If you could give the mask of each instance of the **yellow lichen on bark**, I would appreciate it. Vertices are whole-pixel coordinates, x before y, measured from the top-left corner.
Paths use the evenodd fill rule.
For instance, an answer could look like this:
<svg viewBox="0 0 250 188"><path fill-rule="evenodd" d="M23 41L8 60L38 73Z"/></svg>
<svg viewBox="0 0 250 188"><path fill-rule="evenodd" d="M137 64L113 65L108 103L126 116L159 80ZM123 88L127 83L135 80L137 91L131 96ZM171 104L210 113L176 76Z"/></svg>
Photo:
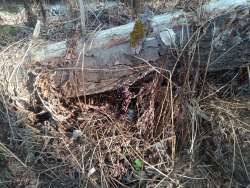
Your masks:
<svg viewBox="0 0 250 188"><path fill-rule="evenodd" d="M142 41L145 36L145 29L143 24L141 20L139 19L137 19L135 23L133 31L130 34L130 46L134 48L137 47L138 44L139 46L139 42Z"/></svg>

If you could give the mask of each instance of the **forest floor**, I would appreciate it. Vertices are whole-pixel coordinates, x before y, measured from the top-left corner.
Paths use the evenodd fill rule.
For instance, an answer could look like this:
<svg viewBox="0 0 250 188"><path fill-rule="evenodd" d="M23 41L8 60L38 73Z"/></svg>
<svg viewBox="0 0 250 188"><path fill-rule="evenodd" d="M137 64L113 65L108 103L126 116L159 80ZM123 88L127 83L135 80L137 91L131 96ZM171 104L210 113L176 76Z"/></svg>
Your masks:
<svg viewBox="0 0 250 188"><path fill-rule="evenodd" d="M34 90L22 99L17 92L9 93L10 81L6 79L0 80L0 188L23 187L27 188L40 187L66 188L83 187L231 187L246 187L250 185L250 96L249 75L246 69L241 68L208 73L193 66L189 53L184 53L180 58L181 65L178 71L171 77L171 81L164 75L153 73L141 79L128 88L120 91L116 90L94 95L68 99L61 97L60 93L47 83L41 82L29 85ZM0 25L0 78L9 78L12 73L8 70L12 66L17 67L22 59L23 53L19 56L18 51L22 48L27 48L32 34L31 29L21 24L9 25ZM79 39L80 20L73 22L68 22L67 17L52 18L50 23L42 30L41 38L45 40L60 41L66 39ZM96 12L88 14L88 31L92 32L99 25L106 28L124 24L131 20L129 10L126 6L120 5L101 12L96 19ZM156 14L177 9L192 10L200 6L199 1L167 1L165 5L161 2L150 4L151 8ZM15 80L15 85L21 84Z"/></svg>

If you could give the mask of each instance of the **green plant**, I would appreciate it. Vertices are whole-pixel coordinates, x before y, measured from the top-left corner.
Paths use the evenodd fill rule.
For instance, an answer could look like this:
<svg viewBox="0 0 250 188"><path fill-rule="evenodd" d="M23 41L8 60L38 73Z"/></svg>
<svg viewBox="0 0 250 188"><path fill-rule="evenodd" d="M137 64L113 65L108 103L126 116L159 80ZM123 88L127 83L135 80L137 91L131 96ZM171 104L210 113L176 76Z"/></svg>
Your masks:
<svg viewBox="0 0 250 188"><path fill-rule="evenodd" d="M140 172L142 169L143 165L143 161L139 159L136 159L134 162L134 169L138 172Z"/></svg>

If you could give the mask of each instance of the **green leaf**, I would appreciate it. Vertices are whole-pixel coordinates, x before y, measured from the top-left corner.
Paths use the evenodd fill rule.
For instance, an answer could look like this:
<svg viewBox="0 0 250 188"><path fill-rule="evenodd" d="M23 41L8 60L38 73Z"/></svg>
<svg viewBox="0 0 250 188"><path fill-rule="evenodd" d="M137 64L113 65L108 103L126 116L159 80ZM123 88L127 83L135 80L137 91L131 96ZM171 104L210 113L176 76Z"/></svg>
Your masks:
<svg viewBox="0 0 250 188"><path fill-rule="evenodd" d="M142 170L143 162L142 160L138 159L137 158L134 162L134 167L136 171L141 171Z"/></svg>

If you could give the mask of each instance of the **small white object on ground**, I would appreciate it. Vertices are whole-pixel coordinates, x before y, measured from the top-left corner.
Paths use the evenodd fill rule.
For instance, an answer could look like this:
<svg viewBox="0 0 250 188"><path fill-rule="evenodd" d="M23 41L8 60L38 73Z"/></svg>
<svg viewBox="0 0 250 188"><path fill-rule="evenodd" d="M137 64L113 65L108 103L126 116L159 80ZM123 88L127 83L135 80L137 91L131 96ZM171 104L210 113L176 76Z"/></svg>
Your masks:
<svg viewBox="0 0 250 188"><path fill-rule="evenodd" d="M94 167L90 169L87 176L90 177L93 173L94 175L94 173L96 170Z"/></svg>
<svg viewBox="0 0 250 188"><path fill-rule="evenodd" d="M79 130L75 130L74 129L73 134L71 139L73 140L77 140L82 134L83 133Z"/></svg>

